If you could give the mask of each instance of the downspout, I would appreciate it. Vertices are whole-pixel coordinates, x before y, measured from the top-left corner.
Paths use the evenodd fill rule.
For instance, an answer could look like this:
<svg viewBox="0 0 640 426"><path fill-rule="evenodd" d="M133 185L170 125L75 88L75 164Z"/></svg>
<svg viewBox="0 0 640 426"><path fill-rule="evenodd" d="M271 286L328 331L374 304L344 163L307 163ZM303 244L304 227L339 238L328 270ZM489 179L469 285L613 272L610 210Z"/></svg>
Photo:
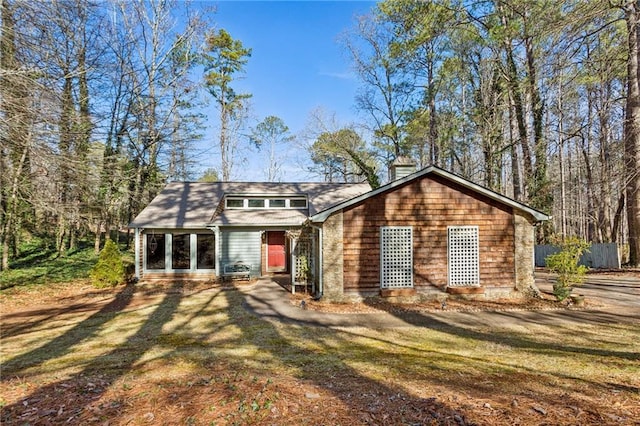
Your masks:
<svg viewBox="0 0 640 426"><path fill-rule="evenodd" d="M292 237L290 237L291 244L290 251L291 278L292 295L293 294L295 294L296 275L297 273L296 271L295 252L297 244L297 239Z"/></svg>
<svg viewBox="0 0 640 426"><path fill-rule="evenodd" d="M216 279L222 275L220 269L220 231L218 226L214 226L209 228L214 232L214 236L215 258L215 267Z"/></svg>
<svg viewBox="0 0 640 426"><path fill-rule="evenodd" d="M318 298L322 297L323 293L323 232L322 227L311 224L309 224L312 228L317 230L319 235L318 246L319 246L318 251Z"/></svg>
<svg viewBox="0 0 640 426"><path fill-rule="evenodd" d="M136 227L134 235L135 235L134 247L135 259L134 263L135 267L135 276L136 280L140 280L140 248L140 228Z"/></svg>

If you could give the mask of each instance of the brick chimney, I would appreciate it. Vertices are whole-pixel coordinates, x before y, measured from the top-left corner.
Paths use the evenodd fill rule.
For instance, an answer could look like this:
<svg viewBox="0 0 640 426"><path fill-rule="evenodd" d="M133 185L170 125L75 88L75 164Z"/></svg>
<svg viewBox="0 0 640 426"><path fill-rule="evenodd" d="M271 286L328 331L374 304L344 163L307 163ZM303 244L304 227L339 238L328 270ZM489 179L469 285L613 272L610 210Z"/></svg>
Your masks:
<svg viewBox="0 0 640 426"><path fill-rule="evenodd" d="M410 158L405 156L398 156L393 162L390 167L390 180L392 181L400 179L416 171L416 165L414 161Z"/></svg>

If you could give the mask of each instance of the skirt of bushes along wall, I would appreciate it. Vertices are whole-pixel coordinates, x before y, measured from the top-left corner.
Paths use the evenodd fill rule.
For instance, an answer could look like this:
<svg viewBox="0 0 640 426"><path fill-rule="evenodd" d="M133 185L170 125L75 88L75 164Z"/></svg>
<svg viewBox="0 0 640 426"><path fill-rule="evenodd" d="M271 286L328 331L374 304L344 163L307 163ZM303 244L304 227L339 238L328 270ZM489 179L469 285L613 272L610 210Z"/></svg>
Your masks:
<svg viewBox="0 0 640 426"><path fill-rule="evenodd" d="M613 243L602 243L598 244L592 244L588 252L584 253L581 258L579 264L595 269L613 269L621 267L619 248L617 244ZM553 254L559 251L558 247L550 245L535 245L535 267L546 267L545 259L548 255Z"/></svg>

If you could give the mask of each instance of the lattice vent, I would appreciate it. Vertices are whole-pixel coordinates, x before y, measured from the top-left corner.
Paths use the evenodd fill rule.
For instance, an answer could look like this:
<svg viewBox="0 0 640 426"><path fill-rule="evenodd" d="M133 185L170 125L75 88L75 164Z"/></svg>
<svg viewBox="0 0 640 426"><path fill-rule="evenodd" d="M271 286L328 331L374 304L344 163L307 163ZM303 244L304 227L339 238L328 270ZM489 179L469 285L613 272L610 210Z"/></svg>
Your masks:
<svg viewBox="0 0 640 426"><path fill-rule="evenodd" d="M381 288L401 288L413 286L413 252L412 227L381 227Z"/></svg>
<svg viewBox="0 0 640 426"><path fill-rule="evenodd" d="M448 228L448 252L449 274L449 286L480 286L479 265L479 247L478 226L453 226Z"/></svg>

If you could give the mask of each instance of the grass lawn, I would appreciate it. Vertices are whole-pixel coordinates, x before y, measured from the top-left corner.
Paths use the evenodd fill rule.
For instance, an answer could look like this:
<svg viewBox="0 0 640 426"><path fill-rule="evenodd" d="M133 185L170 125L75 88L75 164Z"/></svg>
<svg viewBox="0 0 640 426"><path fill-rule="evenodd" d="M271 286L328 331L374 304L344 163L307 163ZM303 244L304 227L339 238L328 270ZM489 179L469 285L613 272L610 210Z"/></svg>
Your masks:
<svg viewBox="0 0 640 426"><path fill-rule="evenodd" d="M637 424L640 416L640 328L637 323L600 323L593 325L529 326L525 328L485 329L471 325L464 327L408 327L392 329L347 328L333 329L298 325L256 317L244 308L245 290L179 286L162 291L146 286L131 286L99 291L78 283L0 292L2 335L0 397L3 424L62 424L351 425L443 425Z"/></svg>
<svg viewBox="0 0 640 426"><path fill-rule="evenodd" d="M12 288L24 288L46 286L52 283L68 283L77 279L85 279L89 276L89 272L98 260L98 256L94 251L93 242L80 241L78 250L67 252L64 256L60 256L50 243L38 238L31 238L21 246L19 258L11 261L9 270L0 272L0 290ZM125 264L132 264L133 254L121 244L120 246Z"/></svg>

